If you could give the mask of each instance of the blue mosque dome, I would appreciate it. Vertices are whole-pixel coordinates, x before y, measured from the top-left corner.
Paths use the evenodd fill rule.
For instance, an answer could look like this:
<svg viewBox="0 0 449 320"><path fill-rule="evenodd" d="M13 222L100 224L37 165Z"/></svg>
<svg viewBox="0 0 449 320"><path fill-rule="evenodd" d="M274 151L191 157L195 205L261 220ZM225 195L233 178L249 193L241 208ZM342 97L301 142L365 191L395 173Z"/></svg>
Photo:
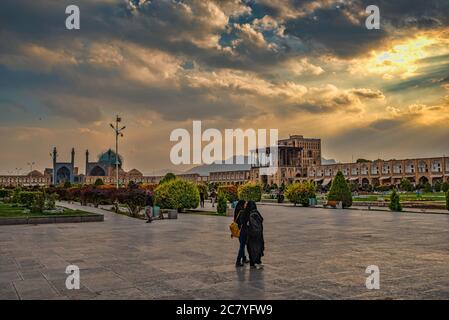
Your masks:
<svg viewBox="0 0 449 320"><path fill-rule="evenodd" d="M105 152L99 155L98 162L101 164L108 166L115 166L116 164L117 155L116 154L113 150L110 149ZM122 157L119 155L118 154L119 167L122 167L123 162L122 161Z"/></svg>

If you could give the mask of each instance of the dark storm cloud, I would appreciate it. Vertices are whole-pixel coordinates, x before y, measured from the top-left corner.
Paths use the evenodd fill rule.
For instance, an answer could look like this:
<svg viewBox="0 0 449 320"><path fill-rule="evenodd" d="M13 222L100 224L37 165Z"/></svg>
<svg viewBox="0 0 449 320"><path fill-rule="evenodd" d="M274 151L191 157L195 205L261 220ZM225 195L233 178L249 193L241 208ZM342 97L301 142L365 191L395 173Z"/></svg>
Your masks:
<svg viewBox="0 0 449 320"><path fill-rule="evenodd" d="M334 8L319 9L307 16L287 21L285 34L293 35L302 39L319 50L321 44L322 53L330 53L342 57L351 57L359 55L368 51L379 45L388 36L384 30L368 30L363 23L355 23L343 12L350 9L332 7Z"/></svg>
<svg viewBox="0 0 449 320"><path fill-rule="evenodd" d="M299 17L287 19L285 24L286 28L285 33L300 38L316 48L316 52L322 49L322 53L330 53L345 58L359 56L378 47L391 36L399 31L413 32L414 29L430 29L449 25L449 1L437 0L424 1L420 0L402 0L392 1L380 0L378 1L367 1L335 2L334 5L319 8ZM381 24L381 30L368 30L365 26L366 17L365 8L373 4L378 6L380 10Z"/></svg>
<svg viewBox="0 0 449 320"><path fill-rule="evenodd" d="M375 4L379 6L381 13L381 19L397 28L408 28L413 27L422 29L431 28L444 25L447 26L449 23L449 2L446 0L428 0L424 1L420 0L378 0L374 1L368 0L361 1L361 6L365 7L372 4Z"/></svg>

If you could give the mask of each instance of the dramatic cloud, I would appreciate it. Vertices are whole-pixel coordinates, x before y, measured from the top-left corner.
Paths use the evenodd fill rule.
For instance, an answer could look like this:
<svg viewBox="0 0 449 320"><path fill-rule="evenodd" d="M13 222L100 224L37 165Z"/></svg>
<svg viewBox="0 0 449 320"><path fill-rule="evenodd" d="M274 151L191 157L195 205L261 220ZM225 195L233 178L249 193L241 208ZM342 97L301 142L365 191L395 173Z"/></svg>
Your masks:
<svg viewBox="0 0 449 320"><path fill-rule="evenodd" d="M444 129L442 120L448 108L449 2L441 0L423 1L413 0L377 1L381 14L381 30L366 30L366 6L373 3L363 0L319 0L309 1L287 0L151 0L118 0L76 1L81 11L81 29L69 31L65 27L65 7L74 1L30 0L1 0L0 5L0 100L2 148L10 151L0 157L6 169L16 166L15 162L36 158L41 166L48 165L48 150L53 146L105 149L113 142L108 122L117 113L122 114L128 125L123 152L129 164L147 172L168 166L169 132L173 128L190 126L192 119L202 119L207 126L221 128L230 127L279 128L281 135L294 133L322 137L325 155L345 161L353 146L362 153L374 147L383 148L394 156L415 150L413 144L397 143L399 138L412 138L425 132L428 142L420 146L423 152L439 151Z"/></svg>

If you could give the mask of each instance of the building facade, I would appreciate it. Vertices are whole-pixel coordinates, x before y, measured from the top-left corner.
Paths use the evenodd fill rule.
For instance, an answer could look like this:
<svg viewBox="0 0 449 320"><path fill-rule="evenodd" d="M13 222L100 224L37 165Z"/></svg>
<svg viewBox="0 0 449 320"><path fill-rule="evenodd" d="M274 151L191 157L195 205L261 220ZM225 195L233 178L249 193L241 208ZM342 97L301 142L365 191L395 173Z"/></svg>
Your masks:
<svg viewBox="0 0 449 320"><path fill-rule="evenodd" d="M300 178L307 178L308 168L312 166L321 165L321 140L314 138L305 138L301 135L292 135L287 139L278 140L278 169L276 173L269 176L260 174L260 170L261 166L258 162L260 152L268 152L269 148L262 150L257 150L253 151L251 157L257 160L253 160L250 172L250 180L254 182L259 182L263 184L275 184L279 186L289 184Z"/></svg>
<svg viewBox="0 0 449 320"><path fill-rule="evenodd" d="M0 186L4 187L9 186L17 187L18 186L49 186L52 182L52 176L48 174L44 174L36 170L34 170L26 175L0 175Z"/></svg>
<svg viewBox="0 0 449 320"><path fill-rule="evenodd" d="M340 170L349 182L355 183L361 186L366 185L399 185L402 179L408 179L413 185L422 185L428 182L433 186L438 181L440 182L449 181L449 157L436 157L434 158L406 159L400 160L379 160L367 162L353 163L346 163L327 165L313 166L309 168L307 178L302 180L314 181L323 186L327 186L339 170Z"/></svg>
<svg viewBox="0 0 449 320"><path fill-rule="evenodd" d="M208 179L209 182L213 183L217 183L223 185L241 185L249 181L250 179L250 170L239 170L237 171L226 171L214 172L210 172Z"/></svg>

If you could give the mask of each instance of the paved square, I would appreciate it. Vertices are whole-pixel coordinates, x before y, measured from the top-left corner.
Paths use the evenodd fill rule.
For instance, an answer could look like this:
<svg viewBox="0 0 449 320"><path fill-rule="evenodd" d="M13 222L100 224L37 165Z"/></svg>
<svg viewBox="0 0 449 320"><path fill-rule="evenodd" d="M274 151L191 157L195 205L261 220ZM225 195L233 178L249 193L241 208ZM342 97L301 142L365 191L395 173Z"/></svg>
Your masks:
<svg viewBox="0 0 449 320"><path fill-rule="evenodd" d="M181 214L178 220L163 220L148 224L142 221L106 212L105 222L40 225L0 226L0 299L414 299L449 299L449 215L403 214L381 212L283 207L260 205L260 210L265 219L266 256L264 257L265 269L260 271L234 267L238 246L236 239L230 239L228 226L232 218ZM65 285L65 267L73 263L81 268L81 290L66 290ZM365 286L365 268L371 264L380 267L380 290L367 290Z"/></svg>

